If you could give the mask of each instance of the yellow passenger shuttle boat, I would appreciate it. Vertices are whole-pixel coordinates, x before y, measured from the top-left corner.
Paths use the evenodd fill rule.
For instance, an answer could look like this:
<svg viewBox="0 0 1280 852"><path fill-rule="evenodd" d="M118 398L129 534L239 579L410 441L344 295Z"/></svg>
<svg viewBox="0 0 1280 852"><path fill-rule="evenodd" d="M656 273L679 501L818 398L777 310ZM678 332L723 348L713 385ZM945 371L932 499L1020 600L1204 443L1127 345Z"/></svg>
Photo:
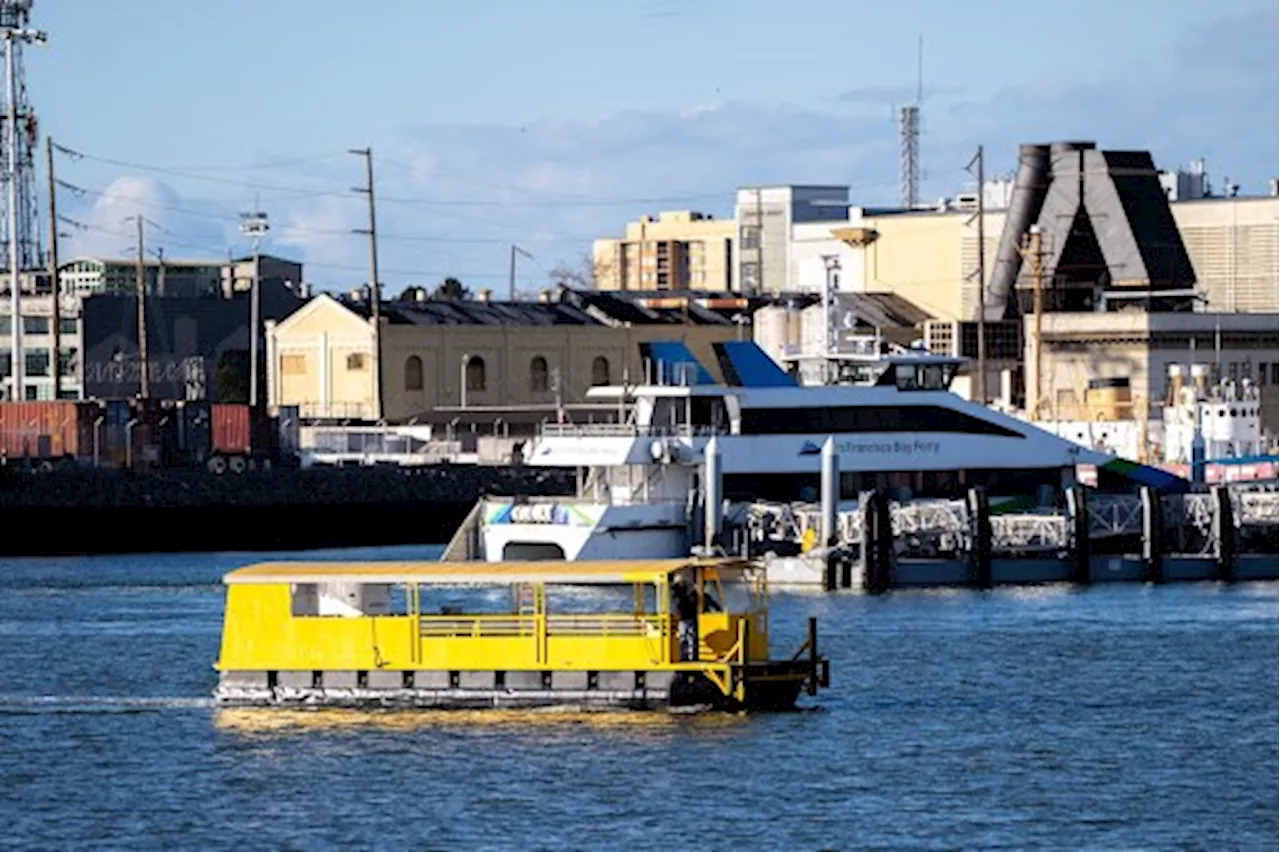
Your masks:
<svg viewBox="0 0 1280 852"><path fill-rule="evenodd" d="M807 639L791 657L771 659L769 651L769 598L763 570L740 560L690 558L596 562L269 563L245 567L226 574L227 599L215 697L219 704L235 706L321 706L435 708L550 707L657 709L781 710L792 708L803 690L812 696L829 682L828 661L818 653L816 619L809 619Z"/></svg>

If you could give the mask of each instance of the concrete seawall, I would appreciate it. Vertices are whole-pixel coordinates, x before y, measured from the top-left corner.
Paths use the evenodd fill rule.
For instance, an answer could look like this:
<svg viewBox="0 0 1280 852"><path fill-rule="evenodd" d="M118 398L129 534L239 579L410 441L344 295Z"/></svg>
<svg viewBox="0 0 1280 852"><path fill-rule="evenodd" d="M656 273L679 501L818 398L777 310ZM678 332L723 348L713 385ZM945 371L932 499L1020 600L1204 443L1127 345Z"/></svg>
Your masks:
<svg viewBox="0 0 1280 852"><path fill-rule="evenodd" d="M275 550L445 542L482 494L560 495L573 492L571 474L545 469L440 465L413 470L363 468L288 470L217 476L197 471L138 473L86 470L34 474L0 470L0 509L4 530L0 538L0 555L50 555L166 551Z"/></svg>

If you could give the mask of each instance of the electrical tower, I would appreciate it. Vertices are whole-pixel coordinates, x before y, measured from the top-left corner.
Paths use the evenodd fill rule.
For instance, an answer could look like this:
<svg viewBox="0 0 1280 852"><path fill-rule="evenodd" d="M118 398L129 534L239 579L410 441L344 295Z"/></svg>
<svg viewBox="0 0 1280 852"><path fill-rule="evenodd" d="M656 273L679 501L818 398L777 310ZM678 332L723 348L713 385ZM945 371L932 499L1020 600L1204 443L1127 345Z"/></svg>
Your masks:
<svg viewBox="0 0 1280 852"><path fill-rule="evenodd" d="M46 34L29 26L32 0L0 0L0 34L4 38L5 66L4 109L0 109L0 120L4 132L0 134L0 160L7 191L4 196L6 214L16 234L16 258L19 271L43 270L43 263L38 222L35 162L34 157L39 138L37 118L27 96L22 54L24 43L44 44ZM4 236L4 263L7 268L15 254L8 243L13 238L6 229Z"/></svg>

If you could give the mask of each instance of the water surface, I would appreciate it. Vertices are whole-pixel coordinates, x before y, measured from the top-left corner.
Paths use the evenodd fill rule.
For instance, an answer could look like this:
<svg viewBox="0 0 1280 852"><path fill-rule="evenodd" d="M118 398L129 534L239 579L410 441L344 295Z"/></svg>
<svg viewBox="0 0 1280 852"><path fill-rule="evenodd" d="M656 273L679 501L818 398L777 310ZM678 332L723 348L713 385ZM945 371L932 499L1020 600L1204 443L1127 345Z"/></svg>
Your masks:
<svg viewBox="0 0 1280 852"><path fill-rule="evenodd" d="M897 593L879 599L850 594L775 594L774 639L777 652L799 645L806 615L818 615L823 650L832 659L832 686L798 713L745 717L626 714L217 710L210 701L222 610L221 573L260 557L250 554L200 554L4 561L0 573L0 842L28 847L339 848L395 847L525 849L608 848L802 849L909 848L1271 849L1277 836L1277 584L1134 586ZM439 549L392 548L304 555L397 558L432 557Z"/></svg>

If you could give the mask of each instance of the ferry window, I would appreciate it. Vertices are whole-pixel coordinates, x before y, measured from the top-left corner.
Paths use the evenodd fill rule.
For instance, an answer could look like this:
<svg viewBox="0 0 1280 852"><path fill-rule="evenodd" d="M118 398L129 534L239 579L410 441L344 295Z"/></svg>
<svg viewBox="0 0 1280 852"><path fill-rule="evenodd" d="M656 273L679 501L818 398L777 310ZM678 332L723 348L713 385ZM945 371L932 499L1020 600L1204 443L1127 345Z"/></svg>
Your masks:
<svg viewBox="0 0 1280 852"><path fill-rule="evenodd" d="M546 359L541 356L536 356L530 361L529 374L529 388L532 393L542 393L548 391L548 364Z"/></svg>
<svg viewBox="0 0 1280 852"><path fill-rule="evenodd" d="M466 368L466 387L468 391L484 391L486 388L486 369L484 360L478 356L473 356L467 361Z"/></svg>
<svg viewBox="0 0 1280 852"><path fill-rule="evenodd" d="M685 424L684 400L664 397L654 400L653 414L651 422L653 428L660 432L665 429L669 429Z"/></svg>
<svg viewBox="0 0 1280 852"><path fill-rule="evenodd" d="M406 391L422 391L424 386L423 364L422 359L418 356L412 355L405 361L404 386Z"/></svg>
<svg viewBox="0 0 1280 852"><path fill-rule="evenodd" d="M691 400L692 420L692 426L718 431L723 431L727 423L727 414L723 399L716 397L695 397Z"/></svg>
<svg viewBox="0 0 1280 852"><path fill-rule="evenodd" d="M918 385L915 365L900 365L895 365L895 382L898 388L904 390L912 390L917 389Z"/></svg>
<svg viewBox="0 0 1280 852"><path fill-rule="evenodd" d="M602 386L611 384L610 365L608 359L603 356L598 356L592 361L591 380L592 386Z"/></svg>

